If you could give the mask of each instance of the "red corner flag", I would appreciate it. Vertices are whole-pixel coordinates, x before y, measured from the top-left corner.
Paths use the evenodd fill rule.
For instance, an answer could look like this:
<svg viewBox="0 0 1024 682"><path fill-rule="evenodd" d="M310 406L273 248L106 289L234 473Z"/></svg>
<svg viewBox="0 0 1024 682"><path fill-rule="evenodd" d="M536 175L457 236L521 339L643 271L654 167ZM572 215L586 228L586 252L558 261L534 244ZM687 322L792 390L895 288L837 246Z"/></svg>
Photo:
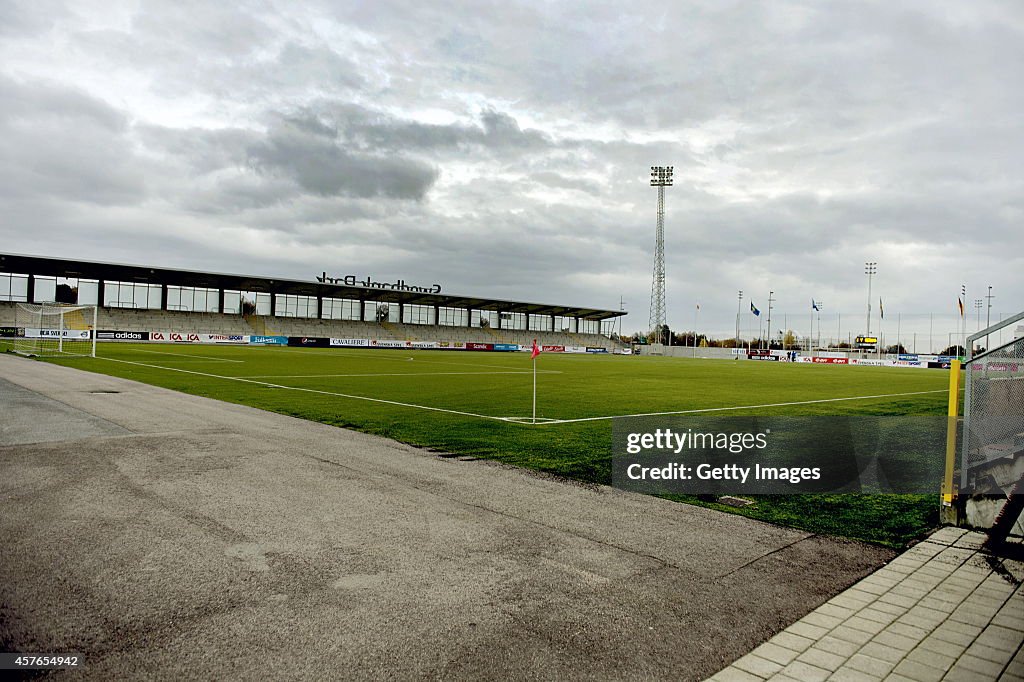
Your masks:
<svg viewBox="0 0 1024 682"><path fill-rule="evenodd" d="M541 351L537 344L537 340L534 338L531 351L531 360L535 359L541 352Z"/></svg>

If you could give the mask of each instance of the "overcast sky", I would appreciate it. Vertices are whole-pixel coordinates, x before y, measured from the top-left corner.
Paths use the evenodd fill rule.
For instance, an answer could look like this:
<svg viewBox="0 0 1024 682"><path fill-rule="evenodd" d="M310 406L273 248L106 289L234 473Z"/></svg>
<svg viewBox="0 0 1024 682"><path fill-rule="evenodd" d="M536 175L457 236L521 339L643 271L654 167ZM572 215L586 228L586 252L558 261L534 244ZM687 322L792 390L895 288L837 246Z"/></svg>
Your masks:
<svg viewBox="0 0 1024 682"><path fill-rule="evenodd" d="M733 330L739 288L763 310L773 289L777 316L807 317L812 297L824 301L825 311L863 318L868 297L863 261L879 262L873 291L885 299L886 314L953 314L961 284L966 284L973 328L973 301L993 286L995 314L1024 310L1024 4L1017 2L574 2L163 2L0 2L0 251L311 279L322 271L443 286L446 292L618 309L621 295L629 312L624 332L648 327L657 191L649 186L650 165L675 165L675 186L666 191L667 303L672 328L690 328L698 301L703 330Z"/></svg>

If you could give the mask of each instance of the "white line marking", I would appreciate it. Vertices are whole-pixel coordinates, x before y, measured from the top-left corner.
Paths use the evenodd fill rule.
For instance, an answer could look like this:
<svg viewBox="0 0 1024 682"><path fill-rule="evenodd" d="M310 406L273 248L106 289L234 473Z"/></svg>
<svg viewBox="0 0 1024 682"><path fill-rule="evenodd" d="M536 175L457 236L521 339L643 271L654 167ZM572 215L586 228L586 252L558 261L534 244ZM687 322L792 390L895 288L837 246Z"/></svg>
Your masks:
<svg viewBox="0 0 1024 682"><path fill-rule="evenodd" d="M532 374L532 371L523 370L521 371L494 371L472 372L421 372L399 373L368 373L334 374L294 375L245 375L238 378L248 378L252 379L265 378L322 378L345 377L408 377L450 375L494 375L517 374ZM562 371L544 370L538 370L538 374L562 374Z"/></svg>
<svg viewBox="0 0 1024 682"><path fill-rule="evenodd" d="M130 351L158 354L185 358L188 359L198 359L221 362L244 363L244 360L237 360L185 353L177 353L161 351L157 351L144 349L130 349Z"/></svg>
<svg viewBox="0 0 1024 682"><path fill-rule="evenodd" d="M506 422L509 421L505 418L448 409L420 405L356 395L305 388L281 385L249 379L219 375L180 368L168 367L145 363L104 357L100 359L111 361L190 374L259 385L286 390L291 390L367 401L379 403L461 415Z"/></svg>
<svg viewBox="0 0 1024 682"><path fill-rule="evenodd" d="M607 420L624 417L664 416L671 415L705 413L709 412L742 410L775 407L857 400L861 400L948 392L946 388L936 390L860 396L788 402L754 405L721 407L660 412L591 417L571 419L553 420L547 423L554 424L573 423L590 421Z"/></svg>

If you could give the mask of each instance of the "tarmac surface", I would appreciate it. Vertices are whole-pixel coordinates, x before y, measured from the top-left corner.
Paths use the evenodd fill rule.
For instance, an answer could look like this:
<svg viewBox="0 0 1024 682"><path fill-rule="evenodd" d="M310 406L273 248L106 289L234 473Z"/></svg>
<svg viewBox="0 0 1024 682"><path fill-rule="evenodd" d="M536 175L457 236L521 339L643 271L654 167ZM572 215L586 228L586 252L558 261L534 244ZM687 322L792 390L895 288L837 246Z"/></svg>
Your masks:
<svg viewBox="0 0 1024 682"><path fill-rule="evenodd" d="M82 653L85 679L527 679L578 678L698 680L713 675L894 557L890 551L598 486L584 486L493 463L447 458L389 440L123 380L11 356L0 356L0 652Z"/></svg>

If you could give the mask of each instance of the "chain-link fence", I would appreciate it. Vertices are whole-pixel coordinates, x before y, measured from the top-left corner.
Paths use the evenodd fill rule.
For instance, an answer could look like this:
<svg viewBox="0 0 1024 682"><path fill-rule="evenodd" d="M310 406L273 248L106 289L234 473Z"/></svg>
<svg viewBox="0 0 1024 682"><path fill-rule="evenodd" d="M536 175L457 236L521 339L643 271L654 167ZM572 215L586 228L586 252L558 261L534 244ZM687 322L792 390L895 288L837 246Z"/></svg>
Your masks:
<svg viewBox="0 0 1024 682"><path fill-rule="evenodd" d="M1024 337L1010 341L967 361L965 367L965 390L960 492L964 494L1004 494L1024 475Z"/></svg>

